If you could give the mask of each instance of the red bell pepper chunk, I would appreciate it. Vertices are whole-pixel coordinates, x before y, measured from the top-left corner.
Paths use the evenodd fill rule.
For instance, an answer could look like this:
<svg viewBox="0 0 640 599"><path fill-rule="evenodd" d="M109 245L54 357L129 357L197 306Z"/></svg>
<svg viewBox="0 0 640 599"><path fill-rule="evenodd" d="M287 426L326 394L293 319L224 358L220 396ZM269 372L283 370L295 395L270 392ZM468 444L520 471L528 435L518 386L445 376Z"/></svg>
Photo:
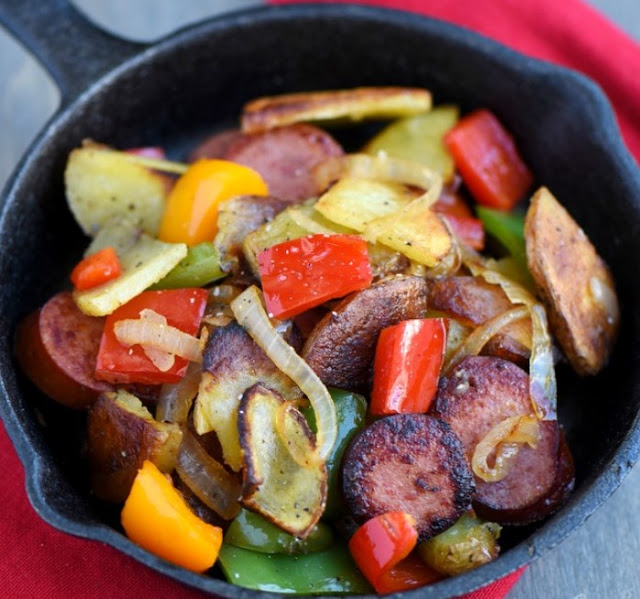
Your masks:
<svg viewBox="0 0 640 599"><path fill-rule="evenodd" d="M189 360L176 356L172 367L166 371L159 370L139 345L127 347L119 343L114 332L114 324L121 320L139 318L141 310L150 309L167 318L167 324L191 335L197 335L207 302L208 291L200 288L186 288L182 289L143 292L115 311L107 317L98 354L96 369L96 378L113 383L138 383L151 385L178 382L186 372Z"/></svg>
<svg viewBox="0 0 640 599"><path fill-rule="evenodd" d="M378 592L385 592L378 589L378 585L388 585L388 573L400 562L409 555L416 545L418 536L414 519L410 514L403 512L387 512L369 520L359 527L349 542L349 550L357 565L367 579Z"/></svg>
<svg viewBox="0 0 640 599"><path fill-rule="evenodd" d="M437 582L445 577L431 568L415 553L411 553L409 556L402 560L395 566L380 576L376 583L375 588L378 593L383 594L408 590L422 587Z"/></svg>
<svg viewBox="0 0 640 599"><path fill-rule="evenodd" d="M408 320L382 330L379 335L374 362L374 377L370 408L371 414L378 415L413 412L422 413L427 411L435 395L446 344L446 324L442 318Z"/></svg>
<svg viewBox="0 0 640 599"><path fill-rule="evenodd" d="M272 246L258 255L259 270L267 311L276 318L285 319L301 313L310 308L320 305L328 300L342 297L348 293L368 287L372 281L372 273L368 256L366 243L362 238L351 235L334 235L316 234L299 238Z"/></svg>
<svg viewBox="0 0 640 599"><path fill-rule="evenodd" d="M72 271L70 277L72 283L77 290L81 291L93 288L103 284L121 275L121 265L117 255L113 247L109 246L101 250L86 257L77 264Z"/></svg>
<svg viewBox="0 0 640 599"><path fill-rule="evenodd" d="M510 211L533 183L533 176L519 154L513 139L494 114L484 108L474 112L461 119L444 137L445 144L453 156L463 180L476 201L482 205L506 211Z"/></svg>
<svg viewBox="0 0 640 599"><path fill-rule="evenodd" d="M442 216L446 219L454 234L463 242L472 248L479 251L484 249L485 241L485 233L482 221L473 217L465 217L443 213Z"/></svg>

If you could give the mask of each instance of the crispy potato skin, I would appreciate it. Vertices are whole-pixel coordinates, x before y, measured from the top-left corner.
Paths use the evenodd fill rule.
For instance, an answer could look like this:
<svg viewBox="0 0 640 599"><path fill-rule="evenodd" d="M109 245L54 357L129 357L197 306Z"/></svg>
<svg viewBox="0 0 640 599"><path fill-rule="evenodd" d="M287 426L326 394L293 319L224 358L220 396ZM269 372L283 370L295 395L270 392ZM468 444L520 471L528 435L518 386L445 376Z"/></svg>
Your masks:
<svg viewBox="0 0 640 599"><path fill-rule="evenodd" d="M303 347L302 356L325 384L346 389L362 389L368 385L378 336L382 329L408 319L425 317L426 311L427 285L423 278L413 276L392 276L379 281L368 288L349 295L319 321Z"/></svg>
<svg viewBox="0 0 640 599"><path fill-rule="evenodd" d="M390 510L401 510L412 514L416 520L420 541L425 540L448 528L469 508L474 488L473 476L468 468L460 441L445 423L425 414L397 414L376 421L357 436L347 451L343 464L343 491L348 506L357 520L363 521Z"/></svg>
<svg viewBox="0 0 640 599"><path fill-rule="evenodd" d="M89 407L102 392L110 391L113 387L109 383L95 379L94 375L96 361L105 319L85 315L77 307L70 292L61 292L53 297L39 310L29 315L21 324L17 332L16 347L17 358L23 370L35 385L48 396L60 403L69 407L79 409Z"/></svg>
<svg viewBox="0 0 640 599"><path fill-rule="evenodd" d="M428 305L430 309L442 312L464 325L476 327L503 312L514 307L500 286L488 283L482 277L462 276L453 276L432 280L429 285ZM530 354L531 323L528 319L513 323L489 341L483 349L482 355L492 355L512 361L523 367L527 366Z"/></svg>
<svg viewBox="0 0 640 599"><path fill-rule="evenodd" d="M127 393L121 391L117 394L113 392L102 394L89 411L88 426L88 453L91 470L92 487L96 495L101 499L114 502L123 502L128 495L138 470L146 459L151 460L162 472L170 472L174 468L183 434L178 425L174 424L157 422Z"/></svg>
<svg viewBox="0 0 640 599"><path fill-rule="evenodd" d="M619 324L619 313L613 278L607 266L598 254L584 232L546 188L541 188L533 197L525 220L525 234L528 264L539 293L548 309L552 331L575 371L582 375L593 375L600 371L607 363L616 337ZM593 288L594 283L609 289L610 298L604 302L599 300Z"/></svg>

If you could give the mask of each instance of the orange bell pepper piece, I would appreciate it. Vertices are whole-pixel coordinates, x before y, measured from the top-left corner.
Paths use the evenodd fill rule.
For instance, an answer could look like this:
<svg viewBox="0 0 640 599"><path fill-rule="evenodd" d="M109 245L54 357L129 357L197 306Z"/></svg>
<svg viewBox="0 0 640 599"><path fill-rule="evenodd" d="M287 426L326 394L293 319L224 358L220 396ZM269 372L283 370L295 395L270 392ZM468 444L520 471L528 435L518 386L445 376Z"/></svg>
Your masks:
<svg viewBox="0 0 640 599"><path fill-rule="evenodd" d="M79 262L74 268L71 273L71 281L76 289L80 291L89 289L100 285L120 276L121 272L121 265L117 255L113 247L109 246L101 250L88 256Z"/></svg>
<svg viewBox="0 0 640 599"><path fill-rule="evenodd" d="M396 565L409 555L416 545L418 536L413 516L404 512L388 512L370 519L364 523L355 533L349 541L349 550L358 567L377 592L386 592L389 582L389 574Z"/></svg>
<svg viewBox="0 0 640 599"><path fill-rule="evenodd" d="M176 243L185 243L190 246L207 241L212 241L217 231L217 214L220 203L238 195L253 195L264 196L268 194L268 187L260 175L249 167L223 160L201 159L189 166L187 170L178 180L169 194L158 236L161 241Z"/></svg>
<svg viewBox="0 0 640 599"><path fill-rule="evenodd" d="M121 523L128 537L143 548L168 561L195 572L203 572L212 567L216 560L222 543L223 533L221 528L210 525L199 518L190 510L182 496L152 462L145 460L142 467L138 472L121 514Z"/></svg>

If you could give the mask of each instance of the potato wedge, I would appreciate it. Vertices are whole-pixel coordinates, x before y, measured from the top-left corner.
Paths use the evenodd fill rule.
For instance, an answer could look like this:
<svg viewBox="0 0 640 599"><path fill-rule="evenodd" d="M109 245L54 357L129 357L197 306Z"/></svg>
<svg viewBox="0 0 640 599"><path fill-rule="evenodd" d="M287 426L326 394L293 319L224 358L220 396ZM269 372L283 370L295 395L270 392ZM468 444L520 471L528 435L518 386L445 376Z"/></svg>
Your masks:
<svg viewBox="0 0 640 599"><path fill-rule="evenodd" d="M366 119L392 119L404 117L427 111L432 107L432 96L427 90L416 88L390 87L363 87L354 89L295 93L269 97L262 97L247 103L244 107L241 119L242 132L252 133L300 122L331 122L344 120L359 121Z"/></svg>
<svg viewBox="0 0 640 599"><path fill-rule="evenodd" d="M436 106L429 112L394 121L368 142L363 151L369 154L384 152L389 156L418 162L440 173L445 181L450 181L453 177L455 166L453 158L444 145L443 140L444 134L455 125L459 117L459 109L456 105Z"/></svg>
<svg viewBox="0 0 640 599"><path fill-rule="evenodd" d="M315 440L303 415L296 408L285 410L281 429L278 424L281 408L286 402L280 395L259 383L246 391L240 405L238 424L244 459L242 504L257 512L287 532L303 538L311 532L322 514L325 506L327 489L327 473L325 463L311 458L315 451ZM306 455L310 458L303 464L300 458Z"/></svg>
<svg viewBox="0 0 640 599"><path fill-rule="evenodd" d="M384 217L398 212L410 204L414 196L407 187L399 183L378 181L372 179L342 178L334 185L315 203L315 209L326 218L339 225L361 232L365 230L368 223L378 218Z"/></svg>
<svg viewBox="0 0 640 599"><path fill-rule="evenodd" d="M128 215L114 215L106 220L89 245L84 254L85 257L93 254L109 246L113 247L119 257L123 256L132 249L139 240L143 232L140 221Z"/></svg>
<svg viewBox="0 0 640 599"><path fill-rule="evenodd" d="M242 469L243 461L237 424L240 401L245 390L259 382L276 390L289 400L302 398L301 390L278 369L237 322L233 321L225 327L217 327L213 329L208 338L203 355L203 374L193 413L194 425L197 433L201 435L211 431L215 431L222 447L225 462L234 472Z"/></svg>
<svg viewBox="0 0 640 599"><path fill-rule="evenodd" d="M367 224L364 235L368 241L376 241L399 252L411 260L429 267L435 267L451 253L454 248L451 233L439 215L424 206L418 198L398 212L374 220Z"/></svg>
<svg viewBox="0 0 640 599"><path fill-rule="evenodd" d="M596 374L607 364L616 337L619 324L619 307L613 279L609 269L583 231L547 188L542 187L533 196L525 221L525 236L528 265L539 293L548 309L551 328L567 358L576 372L583 375Z"/></svg>
<svg viewBox="0 0 640 599"><path fill-rule="evenodd" d="M162 472L171 472L175 467L182 438L182 431L177 424L156 422L137 397L124 390L103 393L89 411L88 422L88 453L91 470L92 487L96 495L103 500L120 502L126 499L137 472L144 460L151 460Z"/></svg>
<svg viewBox="0 0 640 599"><path fill-rule="evenodd" d="M93 236L110 217L118 215L128 215L139 220L144 231L152 235L157 233L164 210L166 197L171 184L171 179L164 175L129 161L119 153L110 151L97 144L86 143L83 147L73 150L70 155L65 170L65 185L68 204L79 225L87 235Z"/></svg>
<svg viewBox="0 0 640 599"><path fill-rule="evenodd" d="M74 298L79 308L86 314L93 316L103 316L108 315L153 284L160 280L174 268L187 254L187 244L176 244L161 242L143 233L136 243L127 251L119 256L122 268L122 274L117 278L97 287L82 291L74 291Z"/></svg>

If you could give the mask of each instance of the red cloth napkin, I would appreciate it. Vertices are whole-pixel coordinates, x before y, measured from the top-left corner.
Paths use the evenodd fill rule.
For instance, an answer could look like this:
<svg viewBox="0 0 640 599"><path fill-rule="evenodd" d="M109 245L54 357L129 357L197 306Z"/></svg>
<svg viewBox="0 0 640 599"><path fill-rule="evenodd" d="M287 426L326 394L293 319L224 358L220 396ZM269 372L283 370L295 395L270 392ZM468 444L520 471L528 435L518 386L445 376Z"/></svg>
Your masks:
<svg viewBox="0 0 640 599"><path fill-rule="evenodd" d="M466 26L528 54L569 66L582 71L599 82L613 103L626 141L636 159L640 161L640 77L640 46L592 9L577 0L480 0L470 3L465 0L370 0L366 3L425 14ZM171 597L175 599L195 599L207 596L156 573L105 545L72 537L59 532L40 520L29 504L25 495L23 470L4 430L0 427L0 506L0 534L2 553L0 564L0 596L18 599L36 597L55 599L90 597L97 599L123 599L133 597ZM523 574L521 570L463 599L502 599ZM273 0L273 3L285 3L291 0Z"/></svg>

